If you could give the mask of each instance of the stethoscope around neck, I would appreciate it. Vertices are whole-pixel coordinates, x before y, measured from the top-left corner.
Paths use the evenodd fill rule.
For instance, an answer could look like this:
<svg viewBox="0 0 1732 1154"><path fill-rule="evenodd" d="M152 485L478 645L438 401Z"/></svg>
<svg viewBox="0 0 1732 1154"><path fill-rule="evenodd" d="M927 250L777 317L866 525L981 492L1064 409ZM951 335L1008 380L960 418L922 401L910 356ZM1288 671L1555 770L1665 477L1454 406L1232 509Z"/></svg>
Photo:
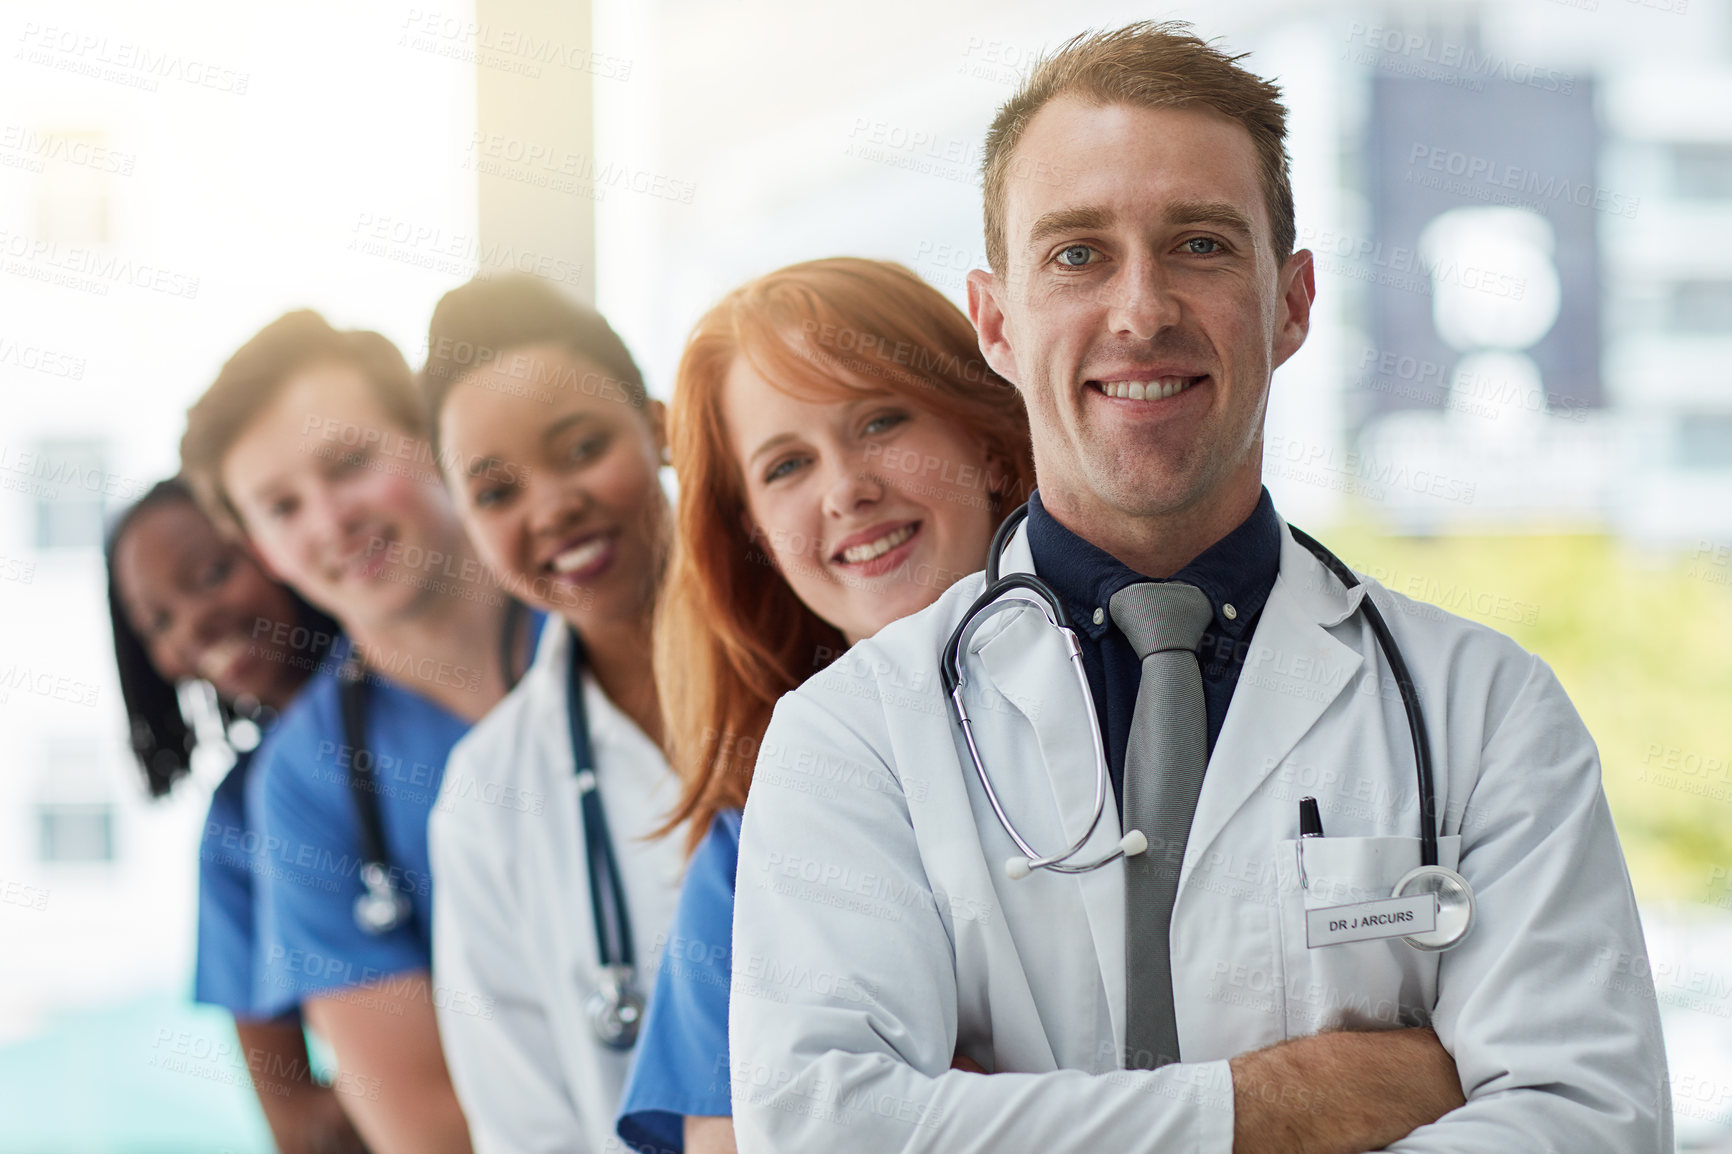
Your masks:
<svg viewBox="0 0 1732 1154"><path fill-rule="evenodd" d="M595 1039L612 1050L629 1051L635 1044L644 1015L645 1000L638 989L634 943L622 879L600 795L583 696L584 649L576 631L567 630L571 651L566 698L569 732L586 846L591 910L598 956L596 990L586 999L585 1008ZM362 864L359 873L364 889L353 905L356 924L369 935L384 935L408 923L414 910L408 898L392 880L373 775L373 760L365 743L366 673L352 648L339 671L340 698L350 758L349 780L359 819ZM506 624L502 669L511 670L510 647L521 609L514 605Z"/></svg>
<svg viewBox="0 0 1732 1154"><path fill-rule="evenodd" d="M1077 637L1060 598L1047 583L1032 573L1000 574L1001 556L1011 536L1029 515L1026 503L1007 516L994 535L987 560L985 588L971 604L945 644L939 669L952 720L961 732L983 792L1000 825L1021 853L1005 862L1006 877L1015 882L1040 869L1062 874L1084 874L1148 850L1147 836L1140 830L1127 831L1112 851L1092 861L1074 861L1100 825L1111 780L1099 721ZM1059 852L1042 854L1019 833L985 768L965 701L963 656L975 631L994 615L1011 609L1036 608L1064 638L1067 656L1084 702L1096 769L1092 816L1081 836ZM1368 595L1358 603L1394 676L1403 704L1414 752L1418 786L1420 865L1397 881L1392 896L1437 895L1437 929L1402 939L1421 950L1444 950L1461 942L1473 923L1474 899L1471 887L1463 876L1439 864L1436 799L1426 726L1416 686L1383 617ZM1286 529L1351 591L1360 579L1325 546L1295 527Z"/></svg>
<svg viewBox="0 0 1732 1154"><path fill-rule="evenodd" d="M379 787L375 779L375 760L365 739L369 697L368 674L359 649L350 638L337 670L338 698L349 762L347 777L357 821L361 863L358 872L364 891L354 900L353 917L358 928L371 936L382 936L407 924L413 916L413 904L393 880L378 797ZM512 649L527 612L520 602L508 601L500 636L499 668L506 686L513 686L518 678Z"/></svg>

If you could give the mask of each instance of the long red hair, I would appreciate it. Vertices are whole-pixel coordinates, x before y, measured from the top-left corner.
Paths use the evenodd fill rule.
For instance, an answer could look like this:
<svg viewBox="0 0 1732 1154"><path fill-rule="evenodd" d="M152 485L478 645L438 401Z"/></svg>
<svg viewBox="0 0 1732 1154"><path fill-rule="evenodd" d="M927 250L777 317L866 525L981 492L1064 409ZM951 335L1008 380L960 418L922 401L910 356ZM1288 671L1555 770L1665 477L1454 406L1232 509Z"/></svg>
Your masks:
<svg viewBox="0 0 1732 1154"><path fill-rule="evenodd" d="M802 603L749 532L743 478L721 415L721 386L739 356L776 387L798 395L844 399L861 391L892 395L972 432L986 443L995 514L1007 512L1033 491L1034 471L1025 409L1017 390L985 365L970 322L949 300L901 264L856 258L831 258L792 265L748 282L731 292L697 322L683 353L668 414L671 457L679 480L677 543L656 616L655 667L670 760L682 777L684 792L667 828L688 821L688 849L696 847L719 810L744 806L755 759L775 702L848 647L841 632Z"/></svg>

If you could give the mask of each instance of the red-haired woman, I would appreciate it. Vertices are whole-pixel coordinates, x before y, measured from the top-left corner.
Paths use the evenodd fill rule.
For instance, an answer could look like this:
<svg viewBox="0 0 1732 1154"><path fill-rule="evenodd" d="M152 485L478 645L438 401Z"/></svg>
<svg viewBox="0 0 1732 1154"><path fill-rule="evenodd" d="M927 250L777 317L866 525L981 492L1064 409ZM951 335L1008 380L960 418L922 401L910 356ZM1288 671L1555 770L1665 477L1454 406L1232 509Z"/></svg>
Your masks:
<svg viewBox="0 0 1732 1154"><path fill-rule="evenodd" d="M683 797L671 824L686 821L695 847L618 1125L620 1136L637 1150L733 1150L726 1031L732 968L754 983L752 959L733 967L730 941L740 819L761 740L776 700L865 636L932 603L956 579L980 569L997 523L1034 487L1028 431L1020 396L982 361L970 322L944 297L901 265L838 257L793 265L736 288L697 323L680 364L668 421L673 460L679 478L678 545L656 622L656 667L671 761L683 778ZM775 977L766 971L756 991L773 998ZM814 804L823 804L823 776L813 775Z"/></svg>

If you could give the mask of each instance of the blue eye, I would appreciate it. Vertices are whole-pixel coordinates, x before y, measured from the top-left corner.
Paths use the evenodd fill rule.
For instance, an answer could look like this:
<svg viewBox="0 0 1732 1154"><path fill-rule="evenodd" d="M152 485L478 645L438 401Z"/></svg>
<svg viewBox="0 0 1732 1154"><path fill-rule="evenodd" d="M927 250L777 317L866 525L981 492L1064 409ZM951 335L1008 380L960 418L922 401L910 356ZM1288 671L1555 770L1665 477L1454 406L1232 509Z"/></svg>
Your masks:
<svg viewBox="0 0 1732 1154"><path fill-rule="evenodd" d="M1218 240L1208 237L1193 237L1184 242L1184 247L1187 252L1197 255L1210 255L1216 252L1222 251L1222 246ZM1209 246L1201 248L1197 246Z"/></svg>
<svg viewBox="0 0 1732 1154"><path fill-rule="evenodd" d="M793 473L798 467L804 463L804 459L796 457L786 459L776 464L766 473L764 480L766 484L774 482Z"/></svg>
<svg viewBox="0 0 1732 1154"><path fill-rule="evenodd" d="M492 487L478 491L472 495L472 504L478 509L487 509L497 506L505 500L508 494L504 488L498 487Z"/></svg>
<svg viewBox="0 0 1732 1154"><path fill-rule="evenodd" d="M1091 246L1083 244L1073 244L1061 249L1055 258L1061 266L1074 268L1083 267L1092 262L1090 258L1096 251Z"/></svg>
<svg viewBox="0 0 1732 1154"><path fill-rule="evenodd" d="M863 432L869 436L888 431L905 422L908 418L906 414L895 412L880 415L869 421L865 426Z"/></svg>

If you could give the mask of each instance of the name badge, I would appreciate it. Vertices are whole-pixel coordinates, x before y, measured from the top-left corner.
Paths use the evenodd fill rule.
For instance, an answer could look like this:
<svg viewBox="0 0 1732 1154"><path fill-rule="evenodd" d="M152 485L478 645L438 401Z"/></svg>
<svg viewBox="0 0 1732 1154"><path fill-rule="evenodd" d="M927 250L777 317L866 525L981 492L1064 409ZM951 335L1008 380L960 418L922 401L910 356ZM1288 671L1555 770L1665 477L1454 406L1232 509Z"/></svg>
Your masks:
<svg viewBox="0 0 1732 1154"><path fill-rule="evenodd" d="M1405 896L1306 910L1307 947L1312 948L1431 932L1436 929L1437 903L1435 893L1426 892Z"/></svg>

